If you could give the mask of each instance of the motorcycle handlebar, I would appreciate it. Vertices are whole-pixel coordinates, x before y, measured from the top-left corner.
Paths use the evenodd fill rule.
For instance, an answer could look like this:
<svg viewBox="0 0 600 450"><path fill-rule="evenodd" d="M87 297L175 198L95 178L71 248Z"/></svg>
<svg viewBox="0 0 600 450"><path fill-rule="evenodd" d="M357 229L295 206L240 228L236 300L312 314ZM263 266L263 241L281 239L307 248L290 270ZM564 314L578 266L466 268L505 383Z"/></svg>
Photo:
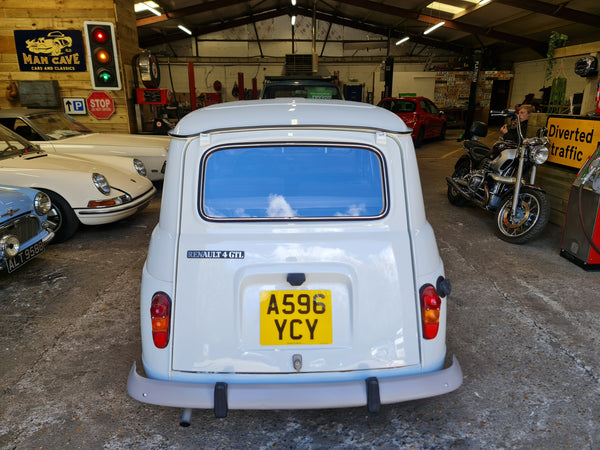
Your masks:
<svg viewBox="0 0 600 450"><path fill-rule="evenodd" d="M506 109L504 110L490 110L490 116L497 117L511 117L515 115L516 113L515 109L511 110Z"/></svg>

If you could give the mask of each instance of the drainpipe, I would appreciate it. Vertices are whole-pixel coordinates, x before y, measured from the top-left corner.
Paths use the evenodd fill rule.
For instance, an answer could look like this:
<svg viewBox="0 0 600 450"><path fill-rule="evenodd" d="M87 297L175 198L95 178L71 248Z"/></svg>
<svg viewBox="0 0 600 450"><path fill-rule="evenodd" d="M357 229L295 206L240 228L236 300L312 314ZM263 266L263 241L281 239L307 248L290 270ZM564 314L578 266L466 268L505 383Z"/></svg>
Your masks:
<svg viewBox="0 0 600 450"><path fill-rule="evenodd" d="M312 54L315 55L316 53L316 8L317 0L314 0L313 10L312 29Z"/></svg>

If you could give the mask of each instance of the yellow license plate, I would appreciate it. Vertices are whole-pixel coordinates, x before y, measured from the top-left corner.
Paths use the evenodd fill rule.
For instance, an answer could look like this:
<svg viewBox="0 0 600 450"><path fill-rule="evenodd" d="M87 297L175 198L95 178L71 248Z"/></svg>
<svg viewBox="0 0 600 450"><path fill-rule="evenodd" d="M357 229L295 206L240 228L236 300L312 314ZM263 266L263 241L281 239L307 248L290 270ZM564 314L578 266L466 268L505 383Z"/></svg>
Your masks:
<svg viewBox="0 0 600 450"><path fill-rule="evenodd" d="M260 345L303 345L332 344L332 319L331 290L291 290L289 291L260 291Z"/></svg>

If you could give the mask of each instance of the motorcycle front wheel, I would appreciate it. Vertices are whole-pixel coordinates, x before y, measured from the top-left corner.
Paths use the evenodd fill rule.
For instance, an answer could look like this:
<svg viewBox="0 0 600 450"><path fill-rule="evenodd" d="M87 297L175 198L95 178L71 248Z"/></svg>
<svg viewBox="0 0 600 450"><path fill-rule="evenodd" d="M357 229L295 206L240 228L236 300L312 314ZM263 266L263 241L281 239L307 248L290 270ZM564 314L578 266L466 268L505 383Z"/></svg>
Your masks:
<svg viewBox="0 0 600 450"><path fill-rule="evenodd" d="M543 192L533 189L523 188L520 193L518 206L514 217L512 211L513 197L506 199L502 204L497 213L497 233L499 238L507 242L518 244L522 244L531 240L538 236L544 229L549 221L550 211L549 204Z"/></svg>

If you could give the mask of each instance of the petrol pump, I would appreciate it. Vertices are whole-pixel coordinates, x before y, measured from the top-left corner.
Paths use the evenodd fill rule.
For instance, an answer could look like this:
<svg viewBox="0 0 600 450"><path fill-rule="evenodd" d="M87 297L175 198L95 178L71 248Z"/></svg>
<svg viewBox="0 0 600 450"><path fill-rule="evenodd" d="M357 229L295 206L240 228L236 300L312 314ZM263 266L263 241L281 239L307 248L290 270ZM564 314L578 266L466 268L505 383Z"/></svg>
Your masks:
<svg viewBox="0 0 600 450"><path fill-rule="evenodd" d="M576 178L571 187L566 215L562 234L560 255L587 270L600 270L600 144L594 152L579 171Z"/></svg>
<svg viewBox="0 0 600 450"><path fill-rule="evenodd" d="M145 116L151 116L150 121L152 124L152 134L166 134L174 126L170 122L165 111L166 107L172 102L171 92L165 89L159 89L160 79L160 72L158 63L155 57L147 51L134 57L132 64L134 72L135 96L135 104L138 132L143 133L145 126ZM138 74L142 81L144 87L140 88L138 78Z"/></svg>

